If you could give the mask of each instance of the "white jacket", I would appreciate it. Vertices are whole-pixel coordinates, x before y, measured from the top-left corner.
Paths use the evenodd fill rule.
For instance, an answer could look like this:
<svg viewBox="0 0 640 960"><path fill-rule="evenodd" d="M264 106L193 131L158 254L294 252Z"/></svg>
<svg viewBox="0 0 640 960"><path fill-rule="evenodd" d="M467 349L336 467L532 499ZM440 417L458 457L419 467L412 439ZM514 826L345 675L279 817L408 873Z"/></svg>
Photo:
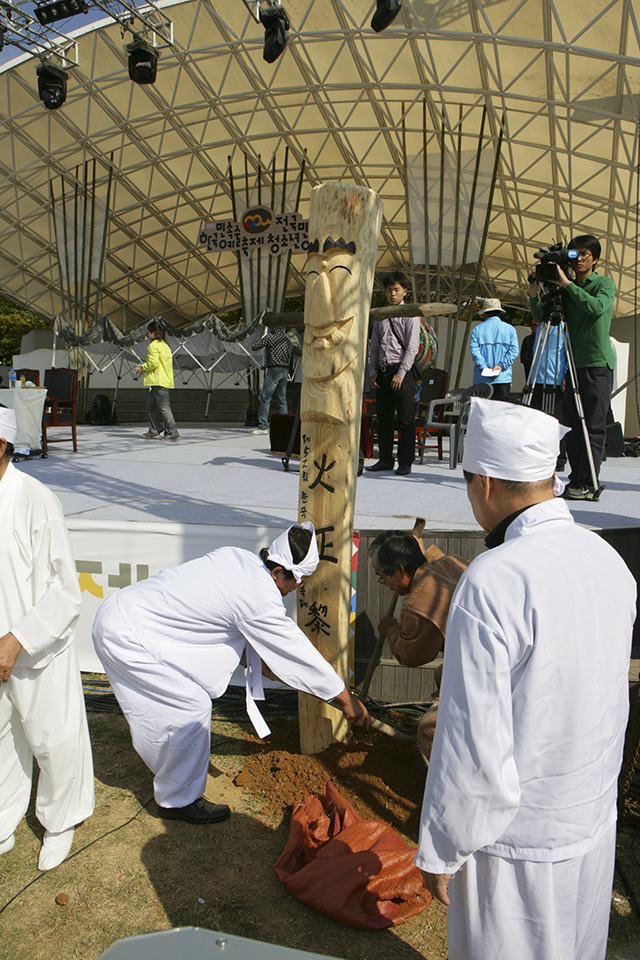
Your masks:
<svg viewBox="0 0 640 960"><path fill-rule="evenodd" d="M17 667L43 668L69 645L81 609L81 596L75 564L61 506L55 495L39 481L17 470L10 463L0 483L0 637L11 631L23 647L16 662Z"/></svg>
<svg viewBox="0 0 640 960"><path fill-rule="evenodd" d="M342 692L345 683L286 613L282 597L269 571L259 557L243 549L224 547L120 590L117 595L118 610L127 622L140 645L160 663L181 671L194 679L215 699L223 694L245 650L247 657L247 705L250 716L260 736L265 736L268 729L252 700L263 699L260 659L284 682L297 689L329 701Z"/></svg>
<svg viewBox="0 0 640 960"><path fill-rule="evenodd" d="M449 617L438 721L423 805L417 866L431 873L453 873L477 850L507 858L537 861L559 861L584 854L596 845L616 816L616 794L628 708L628 671L637 584L619 555L598 535L576 525L562 499L531 506L509 525L504 543L475 559L461 579L453 598Z"/></svg>

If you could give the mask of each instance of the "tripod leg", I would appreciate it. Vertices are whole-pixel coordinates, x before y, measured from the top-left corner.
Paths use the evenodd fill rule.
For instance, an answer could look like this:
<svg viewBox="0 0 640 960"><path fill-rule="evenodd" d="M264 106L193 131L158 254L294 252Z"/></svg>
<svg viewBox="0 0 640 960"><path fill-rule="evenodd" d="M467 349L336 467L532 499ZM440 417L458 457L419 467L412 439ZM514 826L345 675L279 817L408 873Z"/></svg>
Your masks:
<svg viewBox="0 0 640 960"><path fill-rule="evenodd" d="M547 346L550 326L549 321L543 321L541 333L536 344L529 375L522 394L522 404L529 406L532 404L533 394L537 381L543 355Z"/></svg>
<svg viewBox="0 0 640 960"><path fill-rule="evenodd" d="M599 485L591 444L578 383L577 370L574 359L568 331L566 327L566 321L563 320L560 326L564 340L568 363L568 367L576 411L582 427L583 436L594 492L593 500L598 500L601 493L604 488Z"/></svg>
<svg viewBox="0 0 640 960"><path fill-rule="evenodd" d="M300 407L298 403L298 406L292 428L286 452L282 459L284 469L287 473L289 470L289 464L300 424Z"/></svg>

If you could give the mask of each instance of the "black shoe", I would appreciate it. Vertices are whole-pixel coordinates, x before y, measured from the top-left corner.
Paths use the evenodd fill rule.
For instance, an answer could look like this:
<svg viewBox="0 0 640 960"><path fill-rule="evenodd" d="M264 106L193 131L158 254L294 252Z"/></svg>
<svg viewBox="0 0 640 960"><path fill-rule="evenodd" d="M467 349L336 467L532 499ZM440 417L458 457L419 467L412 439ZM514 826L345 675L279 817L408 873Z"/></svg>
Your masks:
<svg viewBox="0 0 640 960"><path fill-rule="evenodd" d="M368 472L390 471L389 472L393 471L394 467L394 461L389 461L379 460L378 462L372 465L365 468Z"/></svg>
<svg viewBox="0 0 640 960"><path fill-rule="evenodd" d="M412 473L412 468L410 464L400 464L394 473L399 476L406 476Z"/></svg>
<svg viewBox="0 0 640 960"><path fill-rule="evenodd" d="M564 499L574 501L589 501L593 502L598 500L601 493L605 485L601 485L596 492L591 486L568 486L562 495Z"/></svg>
<svg viewBox="0 0 640 960"><path fill-rule="evenodd" d="M202 797L183 807L168 808L158 805L157 809L160 817L166 820L180 820L195 824L205 824L221 822L229 818L231 812L229 806L222 804L213 804Z"/></svg>
<svg viewBox="0 0 640 960"><path fill-rule="evenodd" d="M587 489L585 486L573 485L567 485L561 497L566 500L582 500L586 499Z"/></svg>

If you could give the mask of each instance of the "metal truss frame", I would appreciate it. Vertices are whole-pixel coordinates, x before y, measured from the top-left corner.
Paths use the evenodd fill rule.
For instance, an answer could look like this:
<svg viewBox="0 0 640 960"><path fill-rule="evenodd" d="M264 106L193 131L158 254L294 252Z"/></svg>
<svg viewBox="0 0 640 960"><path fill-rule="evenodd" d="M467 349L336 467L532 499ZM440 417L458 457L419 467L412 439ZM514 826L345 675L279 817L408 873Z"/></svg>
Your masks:
<svg viewBox="0 0 640 960"><path fill-rule="evenodd" d="M428 152L437 152L441 135L453 153L460 134L463 150L475 151L484 107L490 136L496 143L504 116L504 138L479 291L499 296L511 306L526 310L526 276L537 247L578 233L595 232L603 243L603 268L616 280L618 316L634 312L637 217L636 181L640 76L640 0L585 0L578 6L549 0L407 0L392 26L378 36L370 30L373 0L286 0L292 23L285 52L273 66L262 62L263 31L243 0L160 1L153 8L172 15L173 41L159 61L157 83L141 88L128 81L119 23L101 22L71 33L79 48L79 62L70 75L66 105L50 114L38 101L34 69L24 58L0 71L0 290L42 315L54 317L61 305L47 180L57 174L72 180L75 168L94 157L98 165L98 190L106 185L113 150L113 200L100 311L117 321L125 309L129 320L161 314L176 324L238 307L240 297L237 263L232 255L210 256L196 246L201 223L232 216L228 164L246 155L252 172L264 169L287 148L298 164L306 154L300 212L306 212L311 187L327 180L346 180L377 190L385 201L378 270L410 266L404 154L419 155L423 144L423 105L426 101ZM304 292L304 257L292 256L288 295Z"/></svg>

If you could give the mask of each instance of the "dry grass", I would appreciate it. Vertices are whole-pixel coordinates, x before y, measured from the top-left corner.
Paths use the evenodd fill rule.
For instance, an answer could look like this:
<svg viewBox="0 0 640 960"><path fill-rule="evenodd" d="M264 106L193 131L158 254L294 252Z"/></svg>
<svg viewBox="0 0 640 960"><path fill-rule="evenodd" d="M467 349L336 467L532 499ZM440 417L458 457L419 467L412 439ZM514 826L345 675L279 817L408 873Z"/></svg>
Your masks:
<svg viewBox="0 0 640 960"><path fill-rule="evenodd" d="M419 956L442 960L446 957L446 911L438 904L393 931L366 932L354 930L322 916L296 901L278 881L272 868L288 835L288 820L260 815L261 798L235 791L232 819L217 826L199 827L158 820L154 801L126 826L94 844L50 873L38 875L36 863L43 830L31 809L17 831L15 849L2 857L0 880L0 907L36 875L41 877L21 895L1 915L0 960L94 960L119 938L170 927L192 925L352 960L418 960ZM89 715L96 776L96 807L94 815L77 830L72 853L135 815L152 795L151 776L132 749L127 725L120 715ZM245 725L216 722L213 735L215 762L219 769L234 774L242 768L253 745L245 739ZM69 906L58 906L54 900L59 891L69 894ZM229 777L222 777L223 789L234 789Z"/></svg>
<svg viewBox="0 0 640 960"><path fill-rule="evenodd" d="M16 848L1 858L0 907L36 876L41 878L16 898L0 917L0 960L94 960L119 938L172 927L192 925L351 960L446 960L446 910L438 903L394 930L371 932L353 930L318 914L296 901L277 880L272 868L288 835L288 818L263 814L261 797L234 789L230 777L239 771L256 748L244 723L216 722L213 729L214 761L223 774L212 782L212 789L222 796L231 791L234 814L225 824L201 828L158 820L154 802L138 813L152 795L150 774L133 751L127 726L121 715L93 714L89 716L94 753L97 798L95 815L77 830L72 853L138 814L128 825L101 839L51 873L39 874L36 866L42 831L31 807L16 836ZM631 957L629 945L640 944L640 926L622 887L615 883L609 957ZM640 828L625 824L618 853L635 891L640 893ZM54 900L59 891L69 894L69 906L58 906Z"/></svg>

